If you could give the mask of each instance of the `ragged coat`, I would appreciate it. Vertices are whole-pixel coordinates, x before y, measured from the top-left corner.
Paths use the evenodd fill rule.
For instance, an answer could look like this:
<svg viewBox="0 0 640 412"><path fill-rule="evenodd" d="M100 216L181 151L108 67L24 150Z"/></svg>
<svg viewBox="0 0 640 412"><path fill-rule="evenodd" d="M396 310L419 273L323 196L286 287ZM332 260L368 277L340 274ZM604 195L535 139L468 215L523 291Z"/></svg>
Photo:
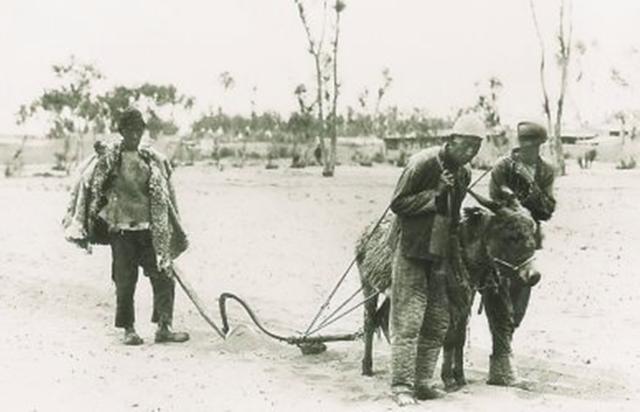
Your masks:
<svg viewBox="0 0 640 412"><path fill-rule="evenodd" d="M468 166L454 168L447 164L444 154L444 147L433 147L422 151L412 156L397 185L391 201L391 210L398 216L395 220L388 239L391 245L399 247L405 257L430 260L438 260L447 254L450 232L450 224L449 209L455 214L452 218L456 219L462 202L466 194L466 189L470 182L471 172ZM452 205L448 207L447 195L440 190L441 175L445 169L449 170L454 174L455 184L451 192Z"/></svg>
<svg viewBox="0 0 640 412"><path fill-rule="evenodd" d="M498 160L494 166L491 175L490 188L490 195L492 199L501 200L504 195L503 187L509 188L515 195L520 203L529 210L536 221L545 221L550 219L555 209L556 203L553 192L554 174L553 167L539 156L535 166L535 170L532 175L521 162L518 149L514 149L512 153Z"/></svg>
<svg viewBox="0 0 640 412"><path fill-rule="evenodd" d="M113 179L118 172L123 148L119 144L109 148L102 154L92 156L80 166L77 179L71 189L70 201L63 222L65 239L87 249L93 244L109 244L109 234L107 224L99 215L107 202L107 193ZM170 268L173 260L186 250L188 246L187 236L181 224L174 190L171 180L172 169L168 161L161 154L149 147L140 147L137 152L150 169L150 176L148 182L148 192L150 205L150 229L158 270L164 271Z"/></svg>

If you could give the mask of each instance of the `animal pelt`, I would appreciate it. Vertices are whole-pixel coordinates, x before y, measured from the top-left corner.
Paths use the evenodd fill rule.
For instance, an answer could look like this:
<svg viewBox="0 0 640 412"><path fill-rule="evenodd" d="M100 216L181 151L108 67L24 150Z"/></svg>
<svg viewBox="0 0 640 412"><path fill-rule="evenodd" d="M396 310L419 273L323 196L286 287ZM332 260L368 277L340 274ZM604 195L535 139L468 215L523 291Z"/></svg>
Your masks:
<svg viewBox="0 0 640 412"><path fill-rule="evenodd" d="M98 215L107 201L106 193L119 168L122 152L122 146L117 144L105 149L103 153L93 155L80 166L76 179L70 190L70 199L63 222L65 239L87 249L93 244L109 244L109 234L106 222ZM188 248L188 240L181 224L171 179L171 167L166 159L159 153L148 147L141 147L137 151L150 169L150 177L148 183L151 221L150 230L158 268L161 272L171 267L173 260Z"/></svg>

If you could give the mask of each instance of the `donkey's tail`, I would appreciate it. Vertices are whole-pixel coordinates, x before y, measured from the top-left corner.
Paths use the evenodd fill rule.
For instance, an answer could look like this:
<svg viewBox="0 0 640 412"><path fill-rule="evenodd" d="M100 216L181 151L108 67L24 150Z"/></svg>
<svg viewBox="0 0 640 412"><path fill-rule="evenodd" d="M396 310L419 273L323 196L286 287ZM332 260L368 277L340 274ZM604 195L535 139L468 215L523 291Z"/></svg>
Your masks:
<svg viewBox="0 0 640 412"><path fill-rule="evenodd" d="M376 330L381 331L389 344L390 342L389 326L390 308L390 301L389 297L385 297L383 302L376 312L374 318Z"/></svg>

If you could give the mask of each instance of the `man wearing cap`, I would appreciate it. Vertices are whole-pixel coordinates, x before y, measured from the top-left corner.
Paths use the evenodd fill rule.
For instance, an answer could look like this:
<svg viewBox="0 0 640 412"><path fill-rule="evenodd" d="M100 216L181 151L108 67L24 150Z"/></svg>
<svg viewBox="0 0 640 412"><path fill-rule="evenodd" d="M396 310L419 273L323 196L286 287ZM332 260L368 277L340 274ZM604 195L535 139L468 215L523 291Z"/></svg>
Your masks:
<svg viewBox="0 0 640 412"><path fill-rule="evenodd" d="M550 219L555 209L556 202L553 193L554 173L552 165L541 158L540 147L547 139L547 130L542 126L534 122L524 121L517 124L517 134L519 146L508 155L499 159L493 167L489 187L490 197L494 200L501 202L515 198L529 211L537 224L537 248L540 249L542 245L540 222ZM484 302L493 338L493 352L490 359L490 366L488 383L507 386L520 384L511 362L511 343L514 331L520 324L525 314L528 304L532 285L511 284L507 292L484 295Z"/></svg>
<svg viewBox="0 0 640 412"><path fill-rule="evenodd" d="M172 275L172 261L187 248L188 243L180 222L175 196L171 180L171 168L164 156L149 147L139 146L146 126L140 111L127 108L118 119L118 131L123 139L118 145L102 147L88 167L83 172L85 181L77 187L64 221L65 238L86 248L89 244L110 244L112 253L112 278L116 287L116 307L115 326L124 329L124 345L141 345L143 341L135 330L134 295L140 266L151 282L153 293L153 308L152 321L158 325L154 342L183 342L189 339L189 334L182 332L172 332L171 327L173 313L175 284Z"/></svg>
<svg viewBox="0 0 640 412"><path fill-rule="evenodd" d="M391 209L396 215L389 240L394 252L392 276L391 333L392 393L395 401L401 406L416 403L416 399L433 399L443 396L442 392L434 388L432 381L435 367L448 326L449 320L447 288L447 272L444 265L452 221L458 221L460 207L470 180L471 172L467 164L477 153L485 134L484 122L472 115L464 115L457 120L449 137L443 146L430 148L421 151L411 157L396 186L391 203Z"/></svg>

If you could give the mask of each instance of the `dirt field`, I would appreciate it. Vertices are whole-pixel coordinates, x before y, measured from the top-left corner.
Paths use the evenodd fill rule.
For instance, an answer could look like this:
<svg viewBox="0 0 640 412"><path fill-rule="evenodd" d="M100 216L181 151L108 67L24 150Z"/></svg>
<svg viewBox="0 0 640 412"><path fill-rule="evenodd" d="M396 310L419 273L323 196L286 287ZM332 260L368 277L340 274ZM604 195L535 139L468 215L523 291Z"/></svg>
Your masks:
<svg viewBox="0 0 640 412"><path fill-rule="evenodd" d="M138 348L120 345L120 332L112 327L115 298L110 278L110 254L107 248L98 248L90 256L62 240L60 222L66 202L66 179L26 178L0 181L1 226L8 229L0 239L0 324L4 328L0 340L0 409L8 411L117 411L121 410L158 411L381 411L394 409L389 394L389 347L383 340L377 341L373 379L360 376L361 342L331 344L328 351L318 356L302 356L297 348L271 341L256 333L237 304L230 306L236 333L223 343L202 320L181 291L177 291L175 327L190 331L193 339L185 345L154 345L150 314L150 285L141 277L137 298L138 328L146 343ZM549 410L555 411L636 410L640 407L640 296L640 224L636 215L640 198L640 171L617 171L610 165L596 163L591 170L570 169L570 176L558 180L559 211L546 227L546 248L538 257L545 277L534 293L528 315L516 336L514 346L521 375L535 383L533 392L486 386L490 340L484 316L473 315L467 352L470 386L440 401L425 403L407 410L425 409L441 411L498 411ZM322 179L318 169L268 171L256 168L217 170L201 167L179 169L175 175L183 217L191 235L192 249L178 261L214 318L218 319L216 298L222 291L232 291L249 300L267 326L289 335L304 328L352 256L353 245L362 228L383 211L400 170L391 167L339 168L337 179ZM360 326L360 310L328 328L327 332L353 332ZM344 297L357 286L357 275L354 270L342 291Z"/></svg>

